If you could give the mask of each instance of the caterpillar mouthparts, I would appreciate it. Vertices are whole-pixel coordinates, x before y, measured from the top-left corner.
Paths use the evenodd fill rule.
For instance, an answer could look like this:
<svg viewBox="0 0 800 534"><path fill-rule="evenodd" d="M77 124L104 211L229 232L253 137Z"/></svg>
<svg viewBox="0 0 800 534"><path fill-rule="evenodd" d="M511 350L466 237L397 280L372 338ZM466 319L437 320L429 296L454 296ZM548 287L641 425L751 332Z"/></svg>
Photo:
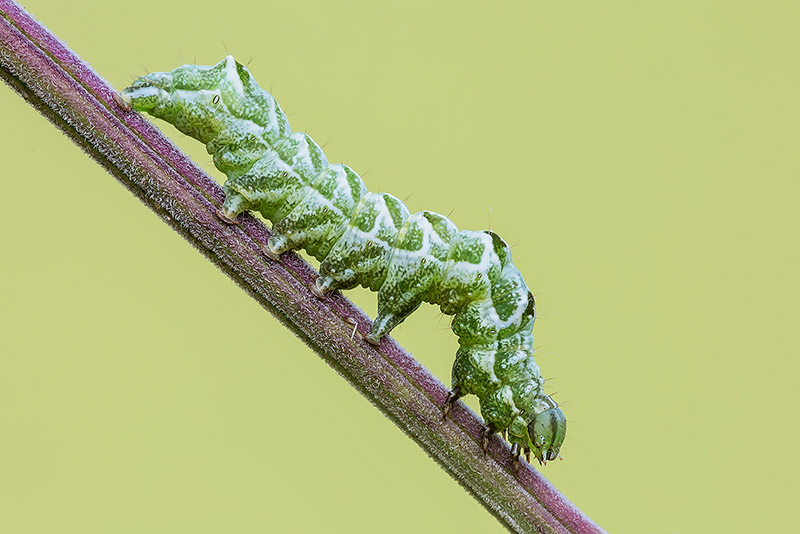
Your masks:
<svg viewBox="0 0 800 534"><path fill-rule="evenodd" d="M378 314L366 339L375 345L425 301L439 306L444 314L453 315L451 327L460 344L452 370L452 389L443 408L444 417L461 395L476 394L485 423L484 452L490 436L501 431L511 444L515 466L521 453L533 453L541 465L557 458L566 434L566 418L554 400L543 392L544 381L533 356L534 298L512 260L509 246L494 232L459 230L447 217L429 210L411 214L404 204L391 194L369 192L360 176L346 165L330 164L320 147L306 133L294 132L273 96L261 89L247 69L229 56L214 66L184 65L172 71L145 74L114 98L124 110L142 111L173 124L178 130L204 143L217 168L226 175L225 200L216 215L234 225L239 214L247 210L258 211L273 224L273 232L263 252L274 261L289 250L302 249L320 261L320 274L312 291L319 298L336 289L348 289L361 285L378 293Z"/></svg>

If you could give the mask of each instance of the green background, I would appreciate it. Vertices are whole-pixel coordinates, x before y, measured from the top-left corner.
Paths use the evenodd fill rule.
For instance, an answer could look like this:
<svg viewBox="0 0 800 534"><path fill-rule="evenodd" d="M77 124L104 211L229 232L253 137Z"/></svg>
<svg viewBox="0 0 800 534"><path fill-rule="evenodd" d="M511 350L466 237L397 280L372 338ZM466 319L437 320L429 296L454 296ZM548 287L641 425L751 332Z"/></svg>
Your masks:
<svg viewBox="0 0 800 534"><path fill-rule="evenodd" d="M374 191L389 191L417 209L447 212L461 229L492 228L513 245L515 261L538 298L537 360L570 421L562 461L543 468L547 477L599 524L614 533L767 532L796 524L798 370L798 197L800 176L797 1L554 2L432 3L141 0L130 2L30 0L24 5L117 88L147 70L169 70L185 62L214 63L230 51L277 97L295 130L308 132L323 145L330 160L351 164ZM0 89L0 155L3 161L0 229L0 531L17 533L262 532L498 532L502 527L404 435L301 343L5 86ZM446 383L457 345L447 318L428 305L396 331L396 338ZM208 169L213 169L203 146L161 126ZM374 316L375 294L355 290L348 294Z"/></svg>

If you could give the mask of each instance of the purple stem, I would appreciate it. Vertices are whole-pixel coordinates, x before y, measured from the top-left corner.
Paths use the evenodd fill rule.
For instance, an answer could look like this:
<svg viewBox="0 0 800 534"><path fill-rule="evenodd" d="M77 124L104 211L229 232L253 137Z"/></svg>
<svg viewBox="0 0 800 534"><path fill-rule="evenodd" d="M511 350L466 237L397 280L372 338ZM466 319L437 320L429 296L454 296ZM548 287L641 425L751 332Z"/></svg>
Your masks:
<svg viewBox="0 0 800 534"><path fill-rule="evenodd" d="M297 254L287 253L278 264L260 253L270 234L264 225L249 215L242 215L240 226L227 226L213 214L224 198L220 187L152 125L136 113L127 112L114 103L114 89L72 51L12 0L0 0L0 74L7 83L116 177L138 197L301 338L407 434L513 532L599 533L604 532L552 486L543 476L523 462L515 474L508 445L496 436L491 439L487 457L481 452L483 422L460 402L455 405L445 421L440 412L448 389L391 338L385 338L377 349L351 335L354 323L362 334L370 331L369 317L338 293L319 301L308 291L318 274Z"/></svg>

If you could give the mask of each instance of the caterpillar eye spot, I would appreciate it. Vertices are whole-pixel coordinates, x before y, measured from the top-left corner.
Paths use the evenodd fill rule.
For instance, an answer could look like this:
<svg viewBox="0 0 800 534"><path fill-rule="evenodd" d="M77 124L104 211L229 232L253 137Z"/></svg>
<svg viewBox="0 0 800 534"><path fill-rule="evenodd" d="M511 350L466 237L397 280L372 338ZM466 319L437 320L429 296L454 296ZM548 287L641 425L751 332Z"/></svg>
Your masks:
<svg viewBox="0 0 800 534"><path fill-rule="evenodd" d="M453 316L451 326L460 343L453 369L454 396L476 394L488 428L504 432L511 428L515 449L519 452L521 443L547 445L547 459L556 458L566 432L566 420L552 399L542 391L543 380L533 357L534 298L512 261L510 247L495 232L459 230L446 216L428 211L412 214L401 201L390 195L369 193L361 177L347 166L331 166L321 148L307 134L293 133L287 118L271 95L259 87L245 67L228 68L230 57L214 69L193 65L182 66L181 96L167 111L158 106L148 112L183 128L191 123L190 137L215 139L206 146L218 168L228 175L223 209L217 213L234 222L239 214L252 209L271 221L274 232L267 244L268 255L280 258L285 251L304 249L320 261L320 273L309 291L321 298L336 290L360 285L377 290L380 308L367 340L378 342L424 301L440 306L442 311ZM163 82L158 91L144 91L166 98L174 95L172 83ZM507 420L507 414L526 414L523 431ZM173 73L156 73L147 77L157 81L170 79ZM226 103L222 106L220 91L233 85L239 90L226 93ZM134 82L134 89L154 86L151 81ZM242 157L242 148L255 159ZM475 372L493 368L497 373ZM447 402L443 410L445 418L449 409ZM420 250L420 242L430 247Z"/></svg>

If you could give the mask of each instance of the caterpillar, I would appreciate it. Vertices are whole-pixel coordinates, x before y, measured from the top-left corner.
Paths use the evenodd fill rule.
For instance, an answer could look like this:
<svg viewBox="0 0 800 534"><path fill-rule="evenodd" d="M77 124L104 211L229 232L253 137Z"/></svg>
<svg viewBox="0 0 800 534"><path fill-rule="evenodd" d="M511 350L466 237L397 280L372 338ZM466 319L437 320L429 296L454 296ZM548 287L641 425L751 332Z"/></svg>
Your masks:
<svg viewBox="0 0 800 534"><path fill-rule="evenodd" d="M289 250L302 249L320 261L320 274L312 291L320 298L331 291L363 286L378 293L378 315L365 339L374 345L426 301L439 306L444 314L453 315L451 328L460 341L452 371L452 388L442 409L445 418L453 402L463 395L476 394L486 426L483 439L484 452L490 436L501 431L511 444L515 467L523 450L529 461L531 450L541 465L558 457L566 432L566 418L554 400L543 392L544 381L533 355L534 297L512 259L509 246L492 231L460 231L447 217L428 210L412 214L402 202L388 193L369 193L361 177L346 165L329 163L321 148L305 133L293 133L286 117L272 95L260 88L250 72L230 55L214 66L184 65L171 71L146 74L116 96L117 102L128 110L142 111L174 125L178 130L204 143L216 167L227 176L224 202L216 215L232 224L244 210L258 211L272 223L273 233L263 251L273 260Z"/></svg>

